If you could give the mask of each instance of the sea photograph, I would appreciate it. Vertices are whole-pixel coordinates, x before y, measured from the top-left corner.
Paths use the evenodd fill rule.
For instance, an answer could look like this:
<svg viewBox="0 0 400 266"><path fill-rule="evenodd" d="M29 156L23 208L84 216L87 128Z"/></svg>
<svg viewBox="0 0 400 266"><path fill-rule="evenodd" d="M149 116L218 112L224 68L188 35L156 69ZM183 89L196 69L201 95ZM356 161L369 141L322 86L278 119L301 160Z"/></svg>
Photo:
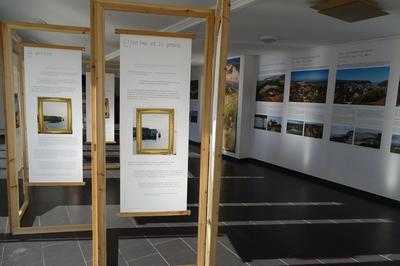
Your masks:
<svg viewBox="0 0 400 266"><path fill-rule="evenodd" d="M257 82L256 101L275 102L283 102L284 91L285 81L285 74L282 74L278 75L271 75L267 76L263 79L258 81Z"/></svg>
<svg viewBox="0 0 400 266"><path fill-rule="evenodd" d="M256 114L254 118L254 127L255 129L259 129L266 130L267 126L267 117L266 115L262 115Z"/></svg>
<svg viewBox="0 0 400 266"><path fill-rule="evenodd" d="M354 141L354 145L378 149L380 148L382 133L380 130L369 129L361 128L356 128L355 130Z"/></svg>
<svg viewBox="0 0 400 266"><path fill-rule="evenodd" d="M196 100L198 99L199 91L199 81L197 80L191 80L190 83L190 99L192 100Z"/></svg>
<svg viewBox="0 0 400 266"><path fill-rule="evenodd" d="M327 102L326 101L327 89L329 70L327 69L320 70L295 71L291 73L291 78L289 100L291 102L323 103Z"/></svg>
<svg viewBox="0 0 400 266"><path fill-rule="evenodd" d="M353 142L354 131L354 127L342 125L332 125L331 130L330 137L330 141L348 144L352 144Z"/></svg>
<svg viewBox="0 0 400 266"><path fill-rule="evenodd" d="M305 122L304 129L304 136L309 137L320 139L322 139L323 135L323 130L324 126L323 123L313 122Z"/></svg>
<svg viewBox="0 0 400 266"><path fill-rule="evenodd" d="M42 98L38 97L39 105L39 113L42 117L38 119L39 123L39 133L52 134L72 134L72 120L71 113L72 115L71 104L71 99L63 98Z"/></svg>
<svg viewBox="0 0 400 266"><path fill-rule="evenodd" d="M300 136L303 135L303 129L304 123L303 121L293 120L288 120L287 123L287 127L286 132L287 134L300 135Z"/></svg>
<svg viewBox="0 0 400 266"><path fill-rule="evenodd" d="M282 127L282 117L276 116L269 116L267 122L267 131L275 132L279 132L280 134Z"/></svg>
<svg viewBox="0 0 400 266"><path fill-rule="evenodd" d="M393 153L397 153L400 154L400 135L394 134L393 133L391 143L391 147L390 151Z"/></svg>
<svg viewBox="0 0 400 266"><path fill-rule="evenodd" d="M341 69L337 70L335 87L334 104L340 104L384 106L386 101L388 82L390 67L386 66L384 67L354 68L355 69Z"/></svg>
<svg viewBox="0 0 400 266"><path fill-rule="evenodd" d="M196 110L191 110L190 113L190 122L193 123L197 123L198 121L198 111Z"/></svg>

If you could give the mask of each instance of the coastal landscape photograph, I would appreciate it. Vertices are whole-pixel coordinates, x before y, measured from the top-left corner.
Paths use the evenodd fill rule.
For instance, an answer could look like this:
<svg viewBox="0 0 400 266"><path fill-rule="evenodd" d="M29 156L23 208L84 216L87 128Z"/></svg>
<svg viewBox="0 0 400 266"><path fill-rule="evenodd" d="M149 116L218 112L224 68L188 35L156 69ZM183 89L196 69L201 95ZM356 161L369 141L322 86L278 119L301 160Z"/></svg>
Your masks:
<svg viewBox="0 0 400 266"><path fill-rule="evenodd" d="M291 73L291 78L289 100L291 102L323 103L327 102L326 101L327 89L329 70L327 69L323 69L319 70L295 71Z"/></svg>
<svg viewBox="0 0 400 266"><path fill-rule="evenodd" d="M352 144L353 140L354 132L354 128L350 126L340 125L332 125L331 130L330 137L330 141L348 144Z"/></svg>
<svg viewBox="0 0 400 266"><path fill-rule="evenodd" d="M303 129L304 123L303 121L293 120L288 120L287 123L287 127L286 132L287 134L300 135L300 136L303 135Z"/></svg>
<svg viewBox="0 0 400 266"><path fill-rule="evenodd" d="M305 122L304 129L304 136L306 137L310 137L320 139L322 139L323 135L323 130L324 126L323 123L315 122Z"/></svg>
<svg viewBox="0 0 400 266"><path fill-rule="evenodd" d="M382 133L380 130L370 129L360 128L356 128L355 130L354 141L354 145L378 149L380 148Z"/></svg>
<svg viewBox="0 0 400 266"><path fill-rule="evenodd" d="M276 116L269 116L267 122L267 131L276 132L280 133L282 128L282 117Z"/></svg>
<svg viewBox="0 0 400 266"><path fill-rule="evenodd" d="M340 104L384 106L386 101L388 82L390 68L386 66L384 67L354 68L355 69L343 69L337 70L335 89L334 104Z"/></svg>

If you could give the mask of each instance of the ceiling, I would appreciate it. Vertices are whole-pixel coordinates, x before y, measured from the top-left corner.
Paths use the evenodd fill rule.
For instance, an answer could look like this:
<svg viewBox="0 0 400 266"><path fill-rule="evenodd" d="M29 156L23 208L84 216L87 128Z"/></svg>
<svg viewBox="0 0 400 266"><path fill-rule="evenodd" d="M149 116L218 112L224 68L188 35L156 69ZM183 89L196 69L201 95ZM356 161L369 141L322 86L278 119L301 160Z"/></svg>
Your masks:
<svg viewBox="0 0 400 266"><path fill-rule="evenodd" d="M229 49L230 55L249 54L260 54L270 51L282 51L301 49L318 46L384 37L400 35L400 1L390 0L379 0L375 1L391 14L390 15L354 23L343 22L320 14L309 7L320 0L231 0L236 3L243 2L241 7L233 10L231 17ZM0 0L0 20L7 20L22 21L79 26L89 26L89 0ZM132 13L108 12L106 16L106 54L113 52L119 48L119 42L118 35L114 34L115 28L128 28L158 30L164 30L170 26L180 22L183 18ZM27 42L47 43L84 46L86 50L86 57L89 53L89 41L87 36L70 35L54 33L32 32L18 32ZM190 6L208 8L213 6L217 0L140 0L135 2L157 3L182 6ZM193 61L200 63L203 51L204 31L204 24L199 24L183 30L186 32L196 33L197 37L193 46ZM260 42L260 36L274 36L278 40L275 44L267 45Z"/></svg>

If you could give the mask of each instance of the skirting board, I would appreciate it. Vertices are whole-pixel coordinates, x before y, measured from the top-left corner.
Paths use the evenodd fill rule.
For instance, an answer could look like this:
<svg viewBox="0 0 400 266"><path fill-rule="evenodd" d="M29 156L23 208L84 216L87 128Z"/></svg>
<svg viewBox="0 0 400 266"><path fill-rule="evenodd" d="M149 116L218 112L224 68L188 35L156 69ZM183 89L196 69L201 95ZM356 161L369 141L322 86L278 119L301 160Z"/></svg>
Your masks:
<svg viewBox="0 0 400 266"><path fill-rule="evenodd" d="M119 217L156 217L161 216L159 217L166 216L187 216L191 215L191 210L185 210L187 211L183 211L157 212L128 212L124 213L118 212L116 215Z"/></svg>

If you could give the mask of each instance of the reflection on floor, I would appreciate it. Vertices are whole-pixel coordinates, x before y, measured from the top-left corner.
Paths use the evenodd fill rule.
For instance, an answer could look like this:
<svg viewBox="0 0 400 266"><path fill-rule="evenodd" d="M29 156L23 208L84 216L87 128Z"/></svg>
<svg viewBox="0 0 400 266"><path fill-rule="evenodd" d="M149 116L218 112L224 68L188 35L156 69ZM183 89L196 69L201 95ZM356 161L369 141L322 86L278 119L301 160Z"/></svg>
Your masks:
<svg viewBox="0 0 400 266"><path fill-rule="evenodd" d="M248 162L241 163L224 161L221 197L220 223L217 256L217 265L306 265L324 264L345 265L400 265L400 212L395 208L361 198L301 179L286 173ZM119 171L108 171L107 176L107 219L108 265L181 265L194 264L196 260L197 209L199 165L198 147L191 146L189 165L188 208L193 212L189 217L120 218L115 215L119 210ZM18 236L11 236L8 231L6 184L4 177L4 173L0 173L0 228L0 265L91 265L91 235L87 233L78 233ZM90 223L91 215L90 172L85 171L86 187L67 187L61 188L31 187L31 202L22 222L26 226L55 225L81 223ZM110 162L118 162L118 146L111 146L107 155ZM4 164L4 151L4 147L0 147L0 162ZM89 155L86 150L86 163Z"/></svg>

